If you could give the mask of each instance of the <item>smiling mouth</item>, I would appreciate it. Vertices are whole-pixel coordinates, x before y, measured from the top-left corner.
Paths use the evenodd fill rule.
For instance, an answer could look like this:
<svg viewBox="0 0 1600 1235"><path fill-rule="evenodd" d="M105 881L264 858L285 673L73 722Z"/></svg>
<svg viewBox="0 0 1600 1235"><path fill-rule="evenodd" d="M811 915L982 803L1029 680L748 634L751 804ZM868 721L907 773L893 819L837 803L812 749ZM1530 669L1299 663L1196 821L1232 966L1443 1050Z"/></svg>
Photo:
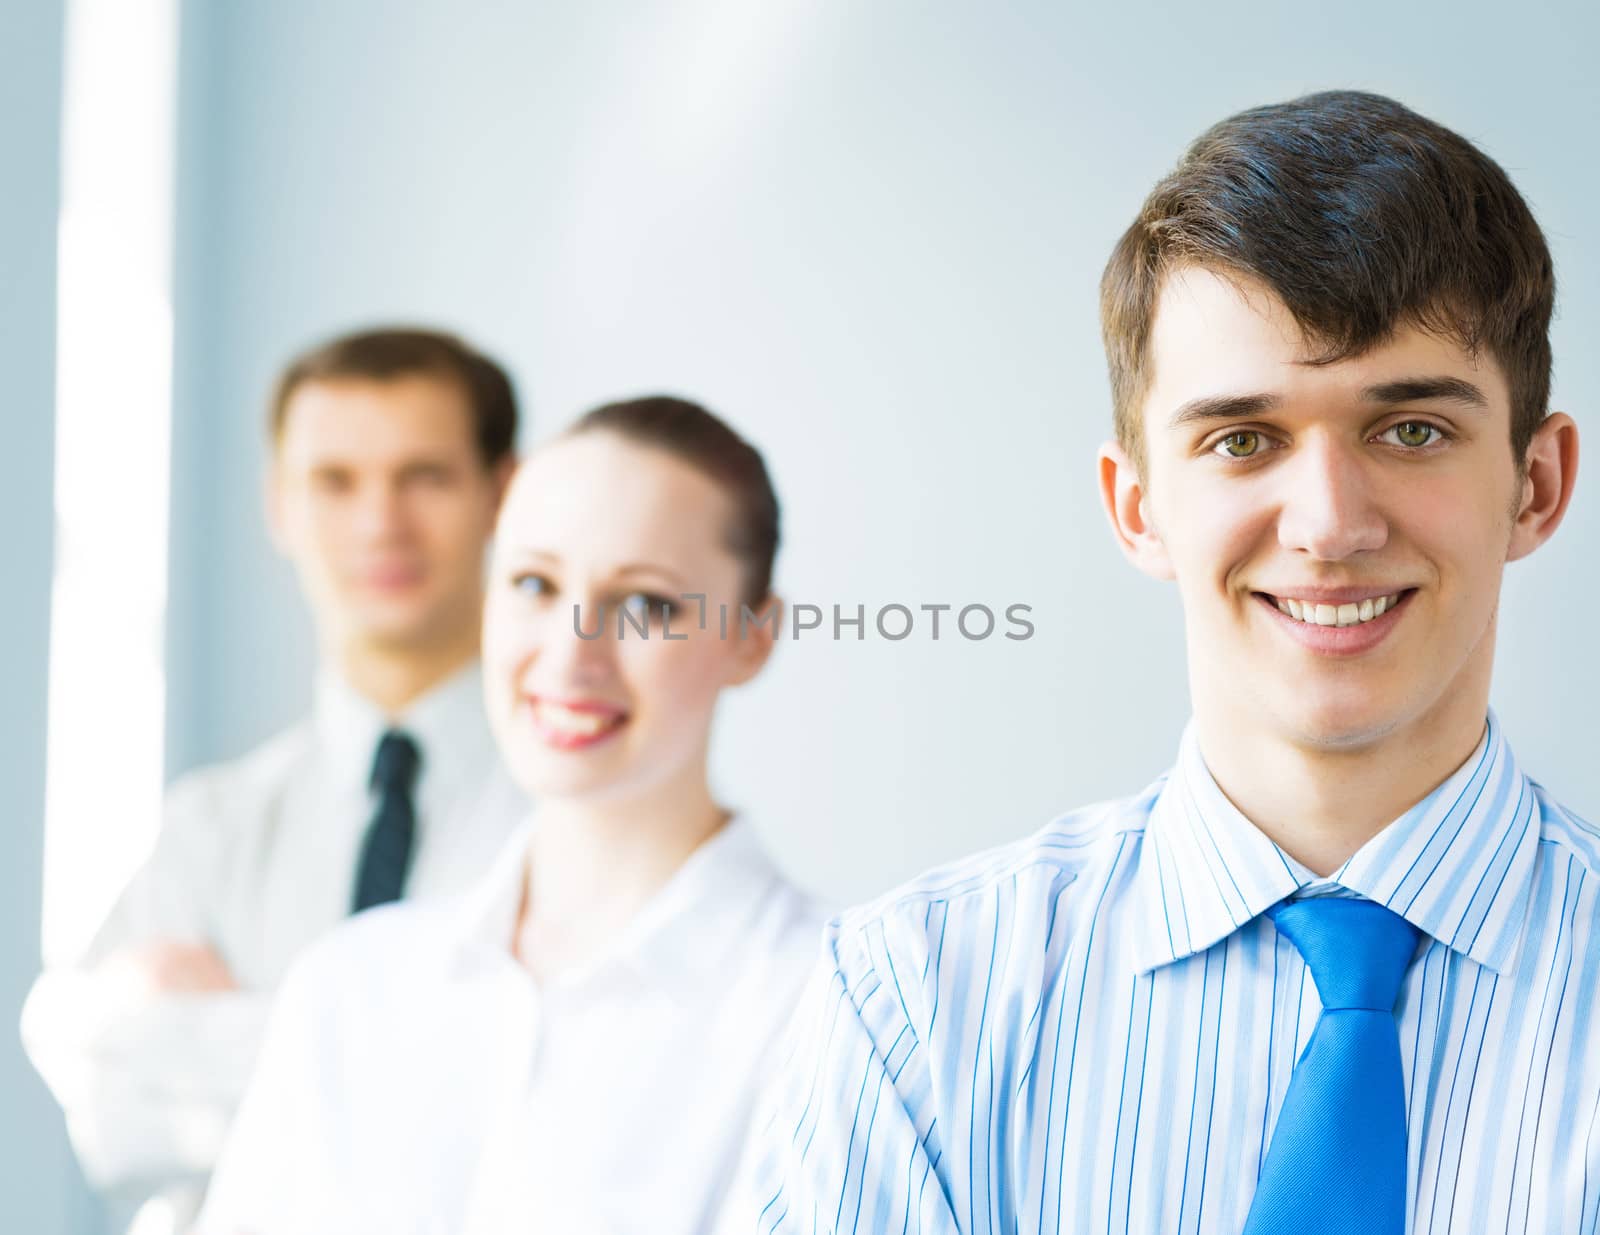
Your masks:
<svg viewBox="0 0 1600 1235"><path fill-rule="evenodd" d="M1400 605L1416 591L1413 587L1390 594L1362 599L1358 602L1330 603L1291 597L1280 597L1265 593L1256 593L1263 601L1272 605L1290 619L1307 625L1327 627L1344 627L1361 625L1375 620Z"/></svg>
<svg viewBox="0 0 1600 1235"><path fill-rule="evenodd" d="M603 739L622 727L629 720L626 711L589 707L569 707L548 699L532 698L528 702L533 720L551 741L560 746L568 747L588 745Z"/></svg>
<svg viewBox="0 0 1600 1235"><path fill-rule="evenodd" d="M423 573L419 567L393 567L367 571L359 577L359 582L366 587L382 590L389 590L412 587L422 581Z"/></svg>

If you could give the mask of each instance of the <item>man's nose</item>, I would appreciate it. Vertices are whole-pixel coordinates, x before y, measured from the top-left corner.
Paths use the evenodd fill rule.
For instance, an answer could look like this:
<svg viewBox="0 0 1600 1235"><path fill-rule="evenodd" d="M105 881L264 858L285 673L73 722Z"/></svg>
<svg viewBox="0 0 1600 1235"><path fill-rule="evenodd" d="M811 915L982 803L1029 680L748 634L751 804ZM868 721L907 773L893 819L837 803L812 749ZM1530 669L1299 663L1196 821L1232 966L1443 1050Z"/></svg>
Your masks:
<svg viewBox="0 0 1600 1235"><path fill-rule="evenodd" d="M1340 441L1314 438L1298 447L1296 460L1279 474L1285 487L1277 526L1281 546L1318 560L1340 561L1362 552L1380 549L1387 543L1388 522L1375 498L1370 476L1358 451Z"/></svg>
<svg viewBox="0 0 1600 1235"><path fill-rule="evenodd" d="M360 519L364 530L375 536L384 537L391 536L404 530L408 522L404 494L397 484L379 483L370 486L361 496Z"/></svg>

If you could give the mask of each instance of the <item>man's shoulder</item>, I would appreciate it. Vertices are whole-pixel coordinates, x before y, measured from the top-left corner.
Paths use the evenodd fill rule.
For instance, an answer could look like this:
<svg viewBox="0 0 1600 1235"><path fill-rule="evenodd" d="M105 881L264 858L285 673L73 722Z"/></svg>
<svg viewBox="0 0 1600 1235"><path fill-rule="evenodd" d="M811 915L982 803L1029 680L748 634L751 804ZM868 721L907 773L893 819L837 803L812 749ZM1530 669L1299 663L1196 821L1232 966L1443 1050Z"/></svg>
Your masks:
<svg viewBox="0 0 1600 1235"><path fill-rule="evenodd" d="M242 755L203 765L180 774L168 787L166 797L169 814L190 809L206 809L214 813L217 808L262 800L276 793L308 756L313 742L312 726L308 720L303 720L275 734Z"/></svg>
<svg viewBox="0 0 1600 1235"><path fill-rule="evenodd" d="M1591 876L1600 877L1600 827L1558 801L1539 782L1531 782L1537 800L1539 812L1539 839L1542 847L1550 847L1566 856Z"/></svg>
<svg viewBox="0 0 1600 1235"><path fill-rule="evenodd" d="M1028 944L1042 948L1057 907L1077 890L1098 885L1117 864L1123 852L1141 838L1163 781L1158 781L1134 796L1090 804L1057 817L1029 836L938 867L873 900L842 913L829 924L828 934L843 967L848 967L847 955L863 962L873 955L924 961L931 955L949 956L952 949L1001 947L1000 936L1022 937Z"/></svg>

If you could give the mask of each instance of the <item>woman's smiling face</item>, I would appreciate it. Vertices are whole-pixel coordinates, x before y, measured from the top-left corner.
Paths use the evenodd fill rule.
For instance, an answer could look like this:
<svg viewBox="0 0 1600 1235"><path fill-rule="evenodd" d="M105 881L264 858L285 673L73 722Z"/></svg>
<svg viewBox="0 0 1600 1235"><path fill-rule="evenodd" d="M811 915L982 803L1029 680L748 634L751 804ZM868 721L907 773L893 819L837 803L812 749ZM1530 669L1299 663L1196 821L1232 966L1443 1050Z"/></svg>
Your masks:
<svg viewBox="0 0 1600 1235"><path fill-rule="evenodd" d="M727 544L734 506L713 480L663 450L630 442L617 433L596 431L557 440L529 457L517 474L500 514L485 608L484 653L487 707L499 746L515 780L537 799L637 797L686 775L702 775L711 719L721 690L754 677L772 648L767 632L752 624L741 639L736 619L720 632L719 605L738 615L745 569Z"/></svg>

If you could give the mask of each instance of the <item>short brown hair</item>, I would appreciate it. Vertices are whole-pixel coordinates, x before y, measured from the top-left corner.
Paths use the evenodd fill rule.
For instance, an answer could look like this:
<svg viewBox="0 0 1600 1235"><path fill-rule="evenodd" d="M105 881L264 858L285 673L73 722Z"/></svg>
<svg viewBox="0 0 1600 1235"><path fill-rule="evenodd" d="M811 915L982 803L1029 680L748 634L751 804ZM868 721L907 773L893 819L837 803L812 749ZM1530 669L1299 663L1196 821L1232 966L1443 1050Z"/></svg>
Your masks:
<svg viewBox="0 0 1600 1235"><path fill-rule="evenodd" d="M414 376L430 376L457 384L467 397L473 415L476 443L486 468L512 455L518 426L518 409L512 380L500 365L452 334L422 328L386 327L349 333L321 343L293 359L284 369L275 386L270 407L269 429L274 442L282 436L289 399L307 382L356 379L383 382Z"/></svg>
<svg viewBox="0 0 1600 1235"><path fill-rule="evenodd" d="M744 602L755 607L770 597L773 566L780 538L780 506L761 453L725 422L699 404L675 397L658 395L605 404L584 414L562 436L567 437L602 431L614 433L628 441L662 451L699 471L722 489L734 506L734 520L728 531L727 546L745 569Z"/></svg>
<svg viewBox="0 0 1600 1235"><path fill-rule="evenodd" d="M1150 381L1149 335L1163 280L1185 264L1262 282L1282 300L1326 364L1359 354L1389 338L1400 324L1412 323L1494 356L1507 376L1511 402L1511 443L1519 463L1548 408L1551 361L1548 333L1554 298L1554 268L1543 233L1503 169L1465 138L1382 95L1334 90L1245 111L1210 128L1192 144L1177 167L1156 185L1111 255L1101 282L1101 317L1119 442L1143 469L1141 409Z"/></svg>

